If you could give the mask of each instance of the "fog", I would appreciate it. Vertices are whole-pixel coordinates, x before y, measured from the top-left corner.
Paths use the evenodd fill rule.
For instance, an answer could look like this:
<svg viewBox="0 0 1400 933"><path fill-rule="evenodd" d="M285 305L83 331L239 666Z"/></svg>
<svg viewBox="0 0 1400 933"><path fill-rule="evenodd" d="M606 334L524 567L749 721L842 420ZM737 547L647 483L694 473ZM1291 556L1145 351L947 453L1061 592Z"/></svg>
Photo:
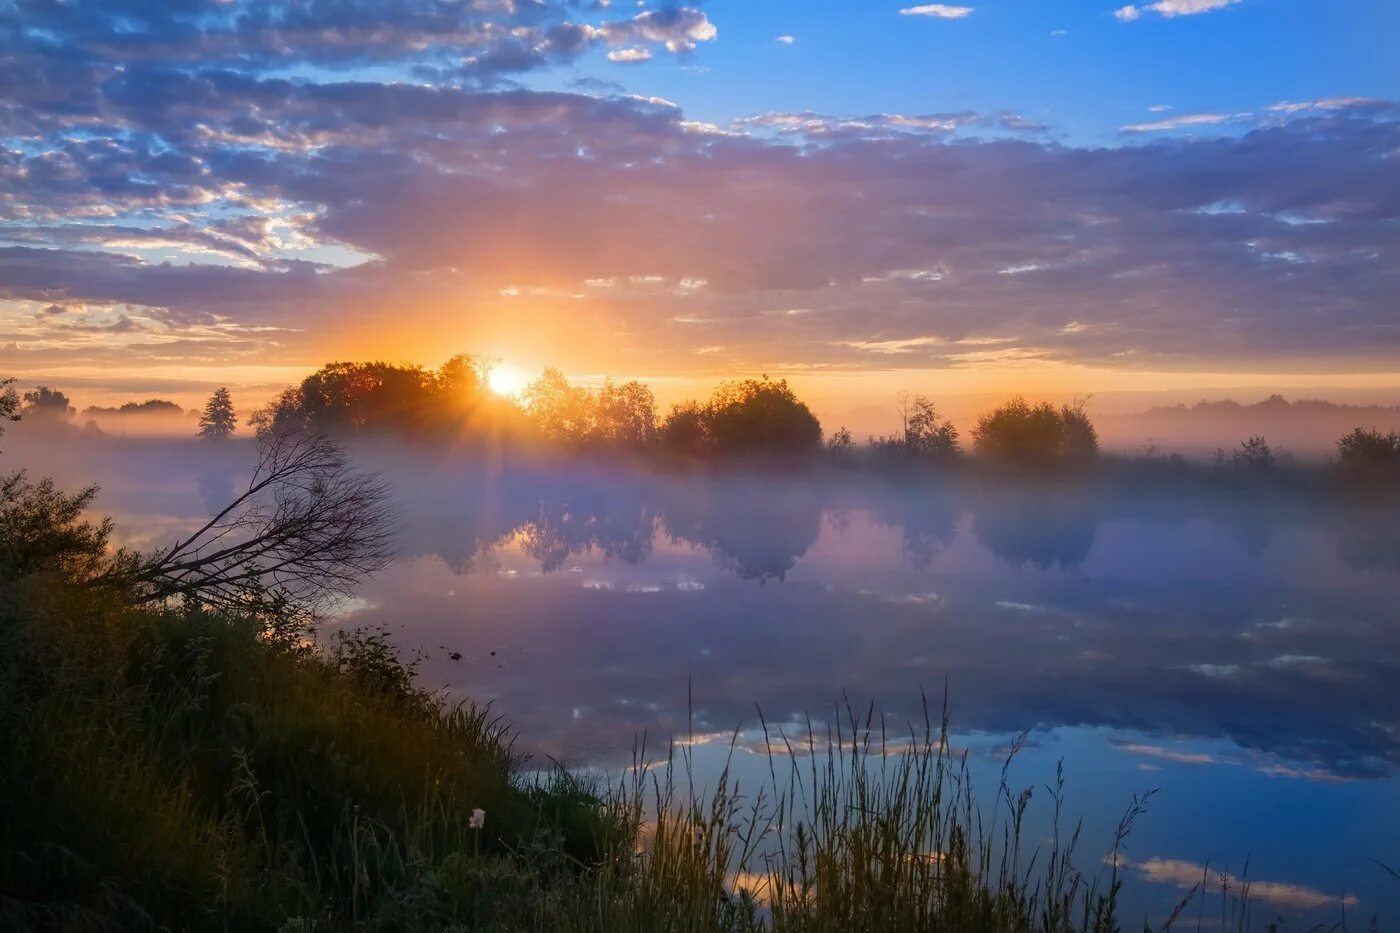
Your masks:
<svg viewBox="0 0 1400 933"><path fill-rule="evenodd" d="M1151 786L1163 786L1170 820L1145 834L1146 853L1175 858L1237 858L1281 828L1263 813L1237 820L1227 801L1238 794L1281 805L1306 789L1313 806L1358 814L1393 808L1400 764L1400 515L1395 499L1276 484L1202 484L1168 477L1041 482L964 475L894 479L842 471L657 471L617 464L415 452L398 445L359 444L356 462L385 476L393 493L398 560L338 607L327 625L383 625L407 651L423 653L423 681L452 697L490 703L519 730L521 750L583 766L618 768L629 759L636 736L721 735L762 715L780 725L828 716L834 701L874 702L896 725L920 717L921 692L949 695L953 722L968 748L991 750L1022 729L1032 729L1031 780L1044 781L1061 755L1086 778L1087 810ZM66 487L100 483L95 509L116 519L119 544L157 549L231 499L257 456L252 441L135 440L70 433L56 439L18 431L8 437L0 465L53 476ZM1315 852L1383 851L1375 825L1352 817L1276 847L1264 867L1336 895L1350 880L1307 862ZM1170 821L1187 821L1214 849L1183 851Z"/></svg>

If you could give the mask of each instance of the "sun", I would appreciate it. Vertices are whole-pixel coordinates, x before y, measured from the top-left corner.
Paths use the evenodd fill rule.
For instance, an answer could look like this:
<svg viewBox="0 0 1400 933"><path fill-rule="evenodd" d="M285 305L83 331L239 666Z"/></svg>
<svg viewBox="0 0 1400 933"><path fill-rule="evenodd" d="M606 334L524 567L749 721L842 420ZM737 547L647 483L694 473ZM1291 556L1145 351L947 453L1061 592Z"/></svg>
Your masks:
<svg viewBox="0 0 1400 933"><path fill-rule="evenodd" d="M495 393L504 397L514 397L524 390L528 382L528 377L524 371L505 363L496 363L489 371L487 377L487 383L490 390Z"/></svg>

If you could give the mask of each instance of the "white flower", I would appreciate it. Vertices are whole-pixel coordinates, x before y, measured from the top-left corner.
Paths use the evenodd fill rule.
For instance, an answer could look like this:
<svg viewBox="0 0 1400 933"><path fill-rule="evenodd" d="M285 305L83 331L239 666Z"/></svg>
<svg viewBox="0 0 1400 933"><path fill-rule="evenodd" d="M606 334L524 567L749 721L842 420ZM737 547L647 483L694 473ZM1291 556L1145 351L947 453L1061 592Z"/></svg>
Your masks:
<svg viewBox="0 0 1400 933"><path fill-rule="evenodd" d="M469 828L478 830L484 828L485 814L485 810L478 808L472 810L469 822Z"/></svg>

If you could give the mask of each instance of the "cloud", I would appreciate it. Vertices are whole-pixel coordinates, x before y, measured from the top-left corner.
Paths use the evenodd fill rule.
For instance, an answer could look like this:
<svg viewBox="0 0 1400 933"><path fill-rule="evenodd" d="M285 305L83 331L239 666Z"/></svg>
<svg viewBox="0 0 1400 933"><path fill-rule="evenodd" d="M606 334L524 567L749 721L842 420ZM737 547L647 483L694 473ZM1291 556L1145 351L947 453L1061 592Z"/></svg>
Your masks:
<svg viewBox="0 0 1400 933"><path fill-rule="evenodd" d="M1176 763L1191 764L1211 764L1220 763L1220 759L1208 753L1192 752L1187 752L1139 743L1122 743L1115 746L1125 752L1158 758Z"/></svg>
<svg viewBox="0 0 1400 933"><path fill-rule="evenodd" d="M739 128L772 130L779 133L817 138L822 137L872 138L898 134L917 134L921 133L950 134L961 128L986 123L986 118L970 111L952 113L915 115L905 114L873 114L861 116L840 117L805 111L800 113L770 112L740 119L734 123ZM1012 115L1003 115L1014 120L1019 119Z"/></svg>
<svg viewBox="0 0 1400 933"><path fill-rule="evenodd" d="M817 369L965 367L1000 362L1182 368L1208 365L1391 368L1397 347L1393 319L1400 107L1348 97L1276 104L1255 114L1191 114L1123 128L1127 134L1165 134L1125 148L1071 146L1045 138L1045 125L1016 113L765 113L719 127L692 121L677 105L593 80L571 94L504 84L504 75L586 53L691 55L718 30L697 10L588 13L572 3L434 5L407 0L361 15L337 5L298 6L294 17L242 0L208 19L136 8L141 40L104 18L41 4L13 47L13 66L34 76L11 87L0 156L0 334L40 348L63 315L35 316L41 308L85 304L144 323L166 314L180 333L210 365L249 355L284 365L357 350L352 337L395 315L396 355L428 353L406 341L440 329L435 308L471 308L452 324L462 341L493 332L497 321L525 322L546 343L583 309L599 326L549 353L591 355L594 367L711 372L720 354L695 354L695 319L728 365ZM112 365L179 355L131 335L133 350ZM1229 125L1242 132L1178 139L1168 130Z"/></svg>
<svg viewBox="0 0 1400 933"><path fill-rule="evenodd" d="M573 59L599 44L614 48L654 44L681 56L716 37L717 31L704 12L683 6L619 16L600 6L592 21L575 20L578 5L570 0L535 0L531 3L445 3L438 0L395 0L387 4L301 4L290 9L272 0L230 0L217 4L110 4L101 0L68 4L31 4L14 13L20 25L9 49L10 64L37 78L29 92L67 100L70 117L93 102L93 85L115 73L118 61L132 68L159 64L239 69L274 68L297 64L341 69L388 63L431 76L457 75L480 82Z"/></svg>
<svg viewBox="0 0 1400 933"><path fill-rule="evenodd" d="M899 11L901 15L923 16L947 19L957 19L966 17L974 12L974 8L970 7L941 4L926 4L904 8Z"/></svg>
<svg viewBox="0 0 1400 933"><path fill-rule="evenodd" d="M775 42L786 45L792 45L796 43L796 38L791 35L783 34L785 35L780 35L775 38Z"/></svg>
<svg viewBox="0 0 1400 933"><path fill-rule="evenodd" d="M1266 108L1271 112L1290 115L1311 111L1362 110L1385 111L1393 109L1394 105L1389 102L1371 98L1349 97L1327 98L1298 102L1279 102Z"/></svg>
<svg viewBox="0 0 1400 933"><path fill-rule="evenodd" d="M1226 884L1232 891L1240 891L1247 887L1251 901L1262 902L1278 909L1305 911L1328 906L1355 907L1360 901L1353 895L1331 895L1307 886L1242 878L1217 871L1212 871L1206 866L1185 861L1155 857L1131 865L1139 875L1149 882L1169 884L1186 890L1202 883L1208 890Z"/></svg>
<svg viewBox="0 0 1400 933"><path fill-rule="evenodd" d="M608 52L607 57L610 61L625 63L636 63L650 60L652 56L650 50L642 48L627 48Z"/></svg>
<svg viewBox="0 0 1400 933"><path fill-rule="evenodd" d="M1241 0L1158 0L1156 2L1139 5L1126 5L1115 10L1113 15L1121 21L1130 22L1138 19L1146 12L1153 12L1167 18L1199 14L1224 8L1243 1Z"/></svg>
<svg viewBox="0 0 1400 933"><path fill-rule="evenodd" d="M1125 134L1140 134L1167 131L1191 127L1206 126L1216 126L1249 121L1253 115L1248 113L1225 114L1217 113L1194 113L1148 122L1125 125L1119 131Z"/></svg>
<svg viewBox="0 0 1400 933"><path fill-rule="evenodd" d="M640 13L630 20L606 24L597 31L611 44L628 44L640 41L659 43L672 53L687 53L693 51L699 43L714 40L718 34L718 30L703 12L690 8L678 7Z"/></svg>

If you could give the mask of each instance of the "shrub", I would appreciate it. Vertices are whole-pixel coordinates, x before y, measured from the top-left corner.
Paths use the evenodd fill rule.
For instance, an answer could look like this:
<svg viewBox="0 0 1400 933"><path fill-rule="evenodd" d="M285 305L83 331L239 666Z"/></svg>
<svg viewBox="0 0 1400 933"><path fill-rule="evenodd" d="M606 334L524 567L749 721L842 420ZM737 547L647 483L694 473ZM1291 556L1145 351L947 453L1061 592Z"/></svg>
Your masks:
<svg viewBox="0 0 1400 933"><path fill-rule="evenodd" d="M1005 464L1029 468L1042 468L1068 464L1083 464L1097 458L1099 448L1097 433L1085 410L1085 403L1080 401L1057 408L1048 403L1032 405L1019 395L982 417L973 432L975 449L980 456Z"/></svg>
<svg viewBox="0 0 1400 933"><path fill-rule="evenodd" d="M1242 441L1239 448L1233 453L1232 460L1237 467L1257 471L1266 471L1272 468L1276 463L1277 457L1273 449L1263 436L1256 435Z"/></svg>
<svg viewBox="0 0 1400 933"><path fill-rule="evenodd" d="M1338 463L1343 469L1353 474L1377 477L1393 474L1400 470L1400 433L1394 432L1383 434L1376 429L1366 430L1358 427L1337 441Z"/></svg>
<svg viewBox="0 0 1400 933"><path fill-rule="evenodd" d="M736 456L760 454L774 456L805 456L821 449L822 433L819 421L798 398L785 380L772 380L766 377L725 383L718 387L707 403L686 402L673 407L659 433L663 447L673 453L685 456Z"/></svg>

